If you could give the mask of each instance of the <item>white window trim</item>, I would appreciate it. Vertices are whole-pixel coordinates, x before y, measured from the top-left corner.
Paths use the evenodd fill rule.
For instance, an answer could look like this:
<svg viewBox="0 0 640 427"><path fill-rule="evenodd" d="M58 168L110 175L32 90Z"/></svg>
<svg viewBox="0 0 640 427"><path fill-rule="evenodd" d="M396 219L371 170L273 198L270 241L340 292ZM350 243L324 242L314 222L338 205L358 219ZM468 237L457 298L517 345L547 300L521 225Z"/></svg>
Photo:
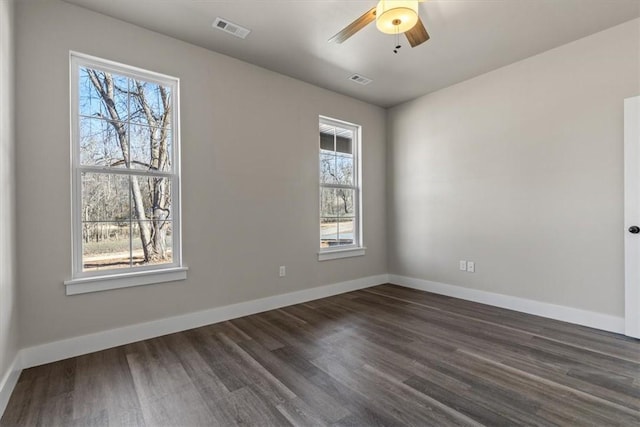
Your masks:
<svg viewBox="0 0 640 427"><path fill-rule="evenodd" d="M366 247L359 247L355 248L343 249L332 250L328 250L322 251L318 253L318 261L324 261L345 258L355 257L360 256L364 256L366 251Z"/></svg>
<svg viewBox="0 0 640 427"><path fill-rule="evenodd" d="M323 261L360 256L364 256L366 249L363 242L362 199L362 162L361 153L362 127L356 124L320 115L319 118L319 123L353 130L354 138L353 148L354 152L354 173L355 185L351 186L319 183L319 203L322 188L340 188L355 189L356 193L356 199L355 214L356 224L354 232L355 244L329 248L320 248L318 255L318 261ZM321 151L320 144L318 144L318 158L319 160ZM319 230L319 237L321 237L320 221L318 218ZM318 217L320 219L320 206L317 207ZM318 177L320 177L320 172L318 169ZM315 164L320 165L317 160Z"/></svg>
<svg viewBox="0 0 640 427"><path fill-rule="evenodd" d="M70 104L71 182L72 278L64 282L67 295L99 291L186 279L187 267L182 263L181 194L181 186L179 88L179 79L177 78L76 52L70 50ZM121 171L108 168L80 166L79 162L80 157L79 130L79 92L78 87L80 67L93 68L164 85L171 88L173 98L172 137L172 162L173 172L163 174L171 178L173 213L173 243L172 252L173 262L166 264L87 272L82 271L82 227L79 215L82 203L81 182L81 172L86 171L113 173L123 173ZM143 171L130 171L134 174L149 175ZM159 172L152 175L164 175Z"/></svg>
<svg viewBox="0 0 640 427"><path fill-rule="evenodd" d="M66 289L66 295L71 295L115 289L167 282L185 280L187 276L188 267L178 267L176 268L166 268L148 271L138 271L129 273L117 274L112 274L108 276L96 276L70 280L64 282Z"/></svg>

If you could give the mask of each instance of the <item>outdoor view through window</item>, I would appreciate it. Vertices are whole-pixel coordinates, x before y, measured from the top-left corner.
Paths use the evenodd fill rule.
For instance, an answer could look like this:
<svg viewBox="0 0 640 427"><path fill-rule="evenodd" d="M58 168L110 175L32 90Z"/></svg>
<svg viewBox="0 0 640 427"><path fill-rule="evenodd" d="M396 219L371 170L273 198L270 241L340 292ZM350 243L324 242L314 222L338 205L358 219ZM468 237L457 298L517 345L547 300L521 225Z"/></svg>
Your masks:
<svg viewBox="0 0 640 427"><path fill-rule="evenodd" d="M173 140L175 109L175 82L165 83L137 75L135 70L119 70L113 67L83 62L77 63L77 105L74 141L75 235L76 273L128 269L149 266L174 265L175 188L177 176L174 163Z"/></svg>
<svg viewBox="0 0 640 427"><path fill-rule="evenodd" d="M341 249L349 247L357 247L359 243L359 189L357 167L359 127L330 119L320 118L319 129L320 133L320 249Z"/></svg>

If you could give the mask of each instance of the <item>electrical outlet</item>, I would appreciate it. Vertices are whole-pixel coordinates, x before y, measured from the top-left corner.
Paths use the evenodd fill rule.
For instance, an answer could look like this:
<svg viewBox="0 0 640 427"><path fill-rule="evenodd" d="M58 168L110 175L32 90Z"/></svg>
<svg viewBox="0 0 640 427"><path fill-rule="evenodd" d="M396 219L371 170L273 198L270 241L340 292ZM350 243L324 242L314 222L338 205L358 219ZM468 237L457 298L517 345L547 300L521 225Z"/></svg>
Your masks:
<svg viewBox="0 0 640 427"><path fill-rule="evenodd" d="M284 266L280 266L279 269L279 276L281 277L285 277L286 275L286 267Z"/></svg>
<svg viewBox="0 0 640 427"><path fill-rule="evenodd" d="M467 262L464 260L460 260L459 263L459 267L460 271L467 271Z"/></svg>
<svg viewBox="0 0 640 427"><path fill-rule="evenodd" d="M467 271L471 273L475 272L475 262L471 261L468 261L467 264Z"/></svg>

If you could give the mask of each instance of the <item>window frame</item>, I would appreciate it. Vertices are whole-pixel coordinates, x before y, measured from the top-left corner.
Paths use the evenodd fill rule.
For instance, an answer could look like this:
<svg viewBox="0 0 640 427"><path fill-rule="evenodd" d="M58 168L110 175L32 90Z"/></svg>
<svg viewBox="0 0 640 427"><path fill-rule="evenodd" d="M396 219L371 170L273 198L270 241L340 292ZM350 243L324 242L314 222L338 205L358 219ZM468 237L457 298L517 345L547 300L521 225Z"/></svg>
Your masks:
<svg viewBox="0 0 640 427"><path fill-rule="evenodd" d="M65 281L67 295L186 279L186 269L182 260L181 193L180 130L180 105L179 90L180 82L178 78L76 52L70 50L70 84L71 204L72 258L72 279ZM171 152L172 171L168 172L98 166L83 166L80 162L80 93L79 88L80 70L84 67L94 69L165 86L170 88L172 99L172 110L171 125L172 129ZM117 268L109 270L83 271L82 211L82 176L83 172L96 173L104 173L121 176L148 176L168 178L171 184L172 248L172 262L163 264Z"/></svg>
<svg viewBox="0 0 640 427"><path fill-rule="evenodd" d="M319 167L318 174L319 189L318 198L318 214L319 246L321 246L322 239L321 206L322 190L326 188L343 189L353 190L355 192L354 199L354 243L352 244L325 248L319 247L318 260L321 261L365 255L366 248L363 243L362 198L362 126L341 120L321 115L319 117L318 124L337 127L348 130L353 132L352 148L353 152L353 185L324 183L321 180L320 162L322 151L320 139L318 145L318 153L316 163Z"/></svg>

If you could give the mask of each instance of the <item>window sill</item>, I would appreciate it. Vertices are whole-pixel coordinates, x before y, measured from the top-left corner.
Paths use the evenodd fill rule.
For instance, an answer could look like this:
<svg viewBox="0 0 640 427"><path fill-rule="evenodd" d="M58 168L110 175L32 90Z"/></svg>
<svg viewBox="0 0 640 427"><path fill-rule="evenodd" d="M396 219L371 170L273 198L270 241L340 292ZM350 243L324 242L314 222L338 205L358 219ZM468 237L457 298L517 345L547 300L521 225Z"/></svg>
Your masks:
<svg viewBox="0 0 640 427"><path fill-rule="evenodd" d="M69 280L64 282L66 289L66 295L71 295L95 292L121 288L139 286L173 281L186 280L188 267L176 267L158 270L118 274L106 276L95 276Z"/></svg>
<svg viewBox="0 0 640 427"><path fill-rule="evenodd" d="M352 257L363 256L365 255L366 247L360 247L356 248L342 249L333 250L329 250L323 251L318 253L318 261L322 261Z"/></svg>

